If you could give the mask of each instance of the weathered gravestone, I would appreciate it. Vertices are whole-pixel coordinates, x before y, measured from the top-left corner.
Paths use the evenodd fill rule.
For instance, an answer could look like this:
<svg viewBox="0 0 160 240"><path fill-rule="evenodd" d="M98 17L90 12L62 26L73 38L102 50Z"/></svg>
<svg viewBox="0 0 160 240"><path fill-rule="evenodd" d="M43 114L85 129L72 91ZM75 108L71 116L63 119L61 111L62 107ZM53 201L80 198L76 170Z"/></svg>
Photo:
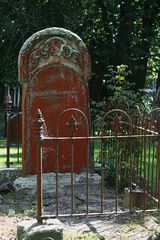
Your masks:
<svg viewBox="0 0 160 240"><path fill-rule="evenodd" d="M58 136L70 136L71 134L75 136L86 136L90 133L87 124L89 117L88 86L88 81L90 77L90 57L86 47L82 40L75 34L67 30L60 28L48 28L34 34L26 41L21 49L19 56L19 79L22 85L23 97L22 95L23 124L23 152L22 169L24 174L36 174L36 151L35 128L35 121L37 109L41 110L45 123L46 134L53 137ZM58 142L58 148L55 143L51 144L45 143L42 150L43 172L54 172L56 169L56 155L58 158L58 172L69 172L72 170L77 173L83 171L88 166L87 159L89 145L86 140L79 140L74 142L74 150L71 152L71 141L65 141ZM66 110L69 108L75 108L79 110ZM72 156L74 159L74 165L73 162Z"/></svg>

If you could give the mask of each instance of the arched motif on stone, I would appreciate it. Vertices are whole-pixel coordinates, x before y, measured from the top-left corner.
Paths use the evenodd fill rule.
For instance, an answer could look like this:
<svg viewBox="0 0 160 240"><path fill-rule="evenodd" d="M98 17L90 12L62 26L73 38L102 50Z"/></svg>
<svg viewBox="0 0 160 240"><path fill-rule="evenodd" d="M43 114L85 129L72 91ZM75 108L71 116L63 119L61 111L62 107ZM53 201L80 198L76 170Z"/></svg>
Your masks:
<svg viewBox="0 0 160 240"><path fill-rule="evenodd" d="M36 168L35 157L34 155L36 144L34 137L35 135L35 129L34 124L37 108L41 109L48 135L51 136L55 136L55 130L58 117L61 112L68 108L76 108L81 110L86 115L89 117L88 84L88 80L90 79L91 71L91 66L90 56L86 47L82 40L75 34L62 28L47 28L32 35L23 45L20 51L18 62L19 80L22 85L22 108L23 112L22 127L23 156L22 165L23 174L36 174ZM44 172L54 171L54 166L52 166L48 151L52 146L44 146L43 152ZM52 148L52 154L55 155L55 150Z"/></svg>
<svg viewBox="0 0 160 240"><path fill-rule="evenodd" d="M29 38L27 40L23 45L20 51L18 60L19 70L19 80L22 84L31 80L32 77L36 71L46 65L46 61L47 59L47 65L54 63L61 61L64 65L68 66L68 59L70 62L70 67L72 68L85 79L86 83L90 79L91 73L91 66L90 56L87 49L85 45L78 35L75 34L68 30L61 28L49 28L40 31L34 34Z"/></svg>

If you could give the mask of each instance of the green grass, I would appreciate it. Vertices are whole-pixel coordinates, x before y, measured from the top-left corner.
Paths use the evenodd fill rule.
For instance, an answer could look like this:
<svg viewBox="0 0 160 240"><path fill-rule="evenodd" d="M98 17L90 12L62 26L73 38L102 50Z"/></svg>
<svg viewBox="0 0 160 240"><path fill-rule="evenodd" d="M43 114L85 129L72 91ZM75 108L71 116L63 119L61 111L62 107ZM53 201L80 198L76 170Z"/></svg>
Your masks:
<svg viewBox="0 0 160 240"><path fill-rule="evenodd" d="M144 156L144 150L143 148L142 159L145 159L146 161L146 176L147 178L152 176L152 170L153 172L153 176L156 177L157 165L157 147L156 147L152 144L153 145L146 146L146 156ZM143 170L143 176L144 174L144 168ZM143 164L144 166L144 163Z"/></svg>
<svg viewBox="0 0 160 240"><path fill-rule="evenodd" d="M141 151L139 151L138 156L138 167L137 165L136 162L137 161L135 155L135 150L132 146L133 155L132 153L132 159L134 163L135 161L135 166L139 168L138 169L138 175L144 178L144 175L146 176L146 179L150 185L154 185L156 184L157 166L157 146L153 143L147 143L145 147L146 151L146 154L144 154L144 144L142 147ZM104 163L106 163L106 165L109 165L111 160L113 165L115 164L116 160L115 146L111 148L112 147L108 146L103 150L105 150L104 157ZM94 152L93 154L95 166L100 166L101 154L101 145L100 140L95 140L94 143ZM107 159L107 156L105 160L105 155L108 155L107 153L108 151L111 159ZM123 155L124 154L120 153L121 156L118 155L117 157L123 159ZM145 175L144 172L144 167L146 164L146 170ZM125 144L121 146L124 150L125 147ZM126 156L124 156L124 161L125 159L127 160ZM137 145L135 145L135 148L137 148ZM130 162L128 165L129 168L130 164ZM145 159L145 164L144 162Z"/></svg>
<svg viewBox="0 0 160 240"><path fill-rule="evenodd" d="M156 180L156 171L157 165L156 152L157 148L153 149L153 144L149 145L151 146L146 145L146 179L150 179L149 180L149 184L150 183L153 181L154 184ZM13 144L10 149L10 162L14 163L9 166L13 167L21 167L22 155L22 150L20 147L19 152L19 163L18 160L18 150L17 146L13 146ZM6 139L2 138L0 138L0 168L5 167L6 167L7 150L6 149ZM100 162L101 148L100 140L95 140L94 143L94 158L95 166L100 166ZM144 157L144 150L143 148L143 153L141 154L141 158L143 162L142 168L142 170L141 175L144 176L144 161L143 161ZM151 178L152 172L153 170L153 179ZM153 156L153 151L155 152L154 155L156 156ZM115 152L113 152L113 155L115 155ZM139 169L139 173L140 175L140 171ZM150 177L148 178L148 174Z"/></svg>
<svg viewBox="0 0 160 240"><path fill-rule="evenodd" d="M20 146L19 151L19 161L18 158L18 149L16 145L11 145L10 150L10 162L13 163L9 166L12 167L21 167L22 155L22 149ZM7 152L6 145L6 139L2 138L0 138L0 168L2 168L6 167Z"/></svg>
<svg viewBox="0 0 160 240"><path fill-rule="evenodd" d="M71 235L71 233L64 233L64 240L104 240L104 237L100 236L97 232L97 234L92 233L88 233L78 234L74 233L74 235Z"/></svg>

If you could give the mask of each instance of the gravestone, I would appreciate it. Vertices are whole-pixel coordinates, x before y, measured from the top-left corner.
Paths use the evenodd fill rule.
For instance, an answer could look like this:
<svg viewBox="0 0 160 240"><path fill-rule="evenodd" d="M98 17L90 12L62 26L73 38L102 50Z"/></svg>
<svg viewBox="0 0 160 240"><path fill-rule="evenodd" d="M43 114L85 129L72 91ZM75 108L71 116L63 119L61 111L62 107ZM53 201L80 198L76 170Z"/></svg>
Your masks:
<svg viewBox="0 0 160 240"><path fill-rule="evenodd" d="M88 124L89 120L88 82L90 75L90 57L86 47L82 40L75 34L67 30L60 28L48 28L34 34L25 42L20 51L19 58L19 79L22 85L22 109L23 113L22 124L22 144L23 148L22 167L23 175L32 174L36 174L36 151L35 128L35 122L37 109L41 110L45 123L45 134L51 137L55 137L59 136L64 137L72 135L77 136L88 136L89 132ZM88 148L89 144L86 140L76 140L73 145L75 150L71 151L71 141L63 141L56 143L44 143L42 150L43 172L55 172L57 168L59 172L70 172L72 171L77 173L83 171L90 163L87 162L89 152ZM58 169L56 160L58 157Z"/></svg>
<svg viewBox="0 0 160 240"><path fill-rule="evenodd" d="M9 123L9 130L8 134L10 145L11 143L16 144L21 144L22 140L22 113L20 112L18 113L17 113L10 117L9 121L8 125Z"/></svg>

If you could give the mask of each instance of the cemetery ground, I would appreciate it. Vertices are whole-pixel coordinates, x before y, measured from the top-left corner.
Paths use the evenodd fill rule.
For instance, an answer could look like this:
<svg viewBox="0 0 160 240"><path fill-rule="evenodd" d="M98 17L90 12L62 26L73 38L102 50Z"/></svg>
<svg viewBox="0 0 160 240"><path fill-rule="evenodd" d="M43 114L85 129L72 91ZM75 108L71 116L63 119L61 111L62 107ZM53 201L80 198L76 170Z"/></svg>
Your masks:
<svg viewBox="0 0 160 240"><path fill-rule="evenodd" d="M134 239L159 239L157 234L160 234L160 216L158 212L146 213L139 213L133 212L131 213L111 214L91 217L87 216L83 217L60 217L58 218L61 222L64 228L64 240L85 240L92 239L90 240L117 239L121 240ZM0 195L0 240L17 240L17 224L24 220L35 219L37 212L36 199L29 195L24 194L14 191L11 185L7 185L5 190L1 188ZM49 203L48 201L44 201L44 207L47 208Z"/></svg>
<svg viewBox="0 0 160 240"><path fill-rule="evenodd" d="M117 239L121 240L134 239L159 239L157 234L160 234L160 216L158 212L146 213L138 213L134 212L130 214L115 214L99 216L85 217L77 217L59 218L63 225L64 229L64 240L84 240L90 240ZM32 202L30 199L23 196L15 192L11 192L6 194L1 193L0 198L0 240L16 240L16 230L17 224L23 220L31 219L36 217L36 201Z"/></svg>
<svg viewBox="0 0 160 240"><path fill-rule="evenodd" d="M160 214L157 212L143 213L139 213L134 212L130 213L112 214L107 215L87 217L69 217L65 218L59 217L59 219L62 223L64 228L64 240L89 239L93 240L114 239L124 240L131 239L159 239L160 229ZM37 211L36 206L36 199L24 194L21 194L13 190L12 186L8 185L8 190L1 189L0 194L0 240L17 240L17 224L24 220L35 219ZM16 160L17 152L13 145L13 147L11 150L12 157L12 161ZM4 153L6 152L4 139L1 139L1 149ZM0 158L1 163L0 166L4 168L4 159ZM45 204L47 208L47 201Z"/></svg>

